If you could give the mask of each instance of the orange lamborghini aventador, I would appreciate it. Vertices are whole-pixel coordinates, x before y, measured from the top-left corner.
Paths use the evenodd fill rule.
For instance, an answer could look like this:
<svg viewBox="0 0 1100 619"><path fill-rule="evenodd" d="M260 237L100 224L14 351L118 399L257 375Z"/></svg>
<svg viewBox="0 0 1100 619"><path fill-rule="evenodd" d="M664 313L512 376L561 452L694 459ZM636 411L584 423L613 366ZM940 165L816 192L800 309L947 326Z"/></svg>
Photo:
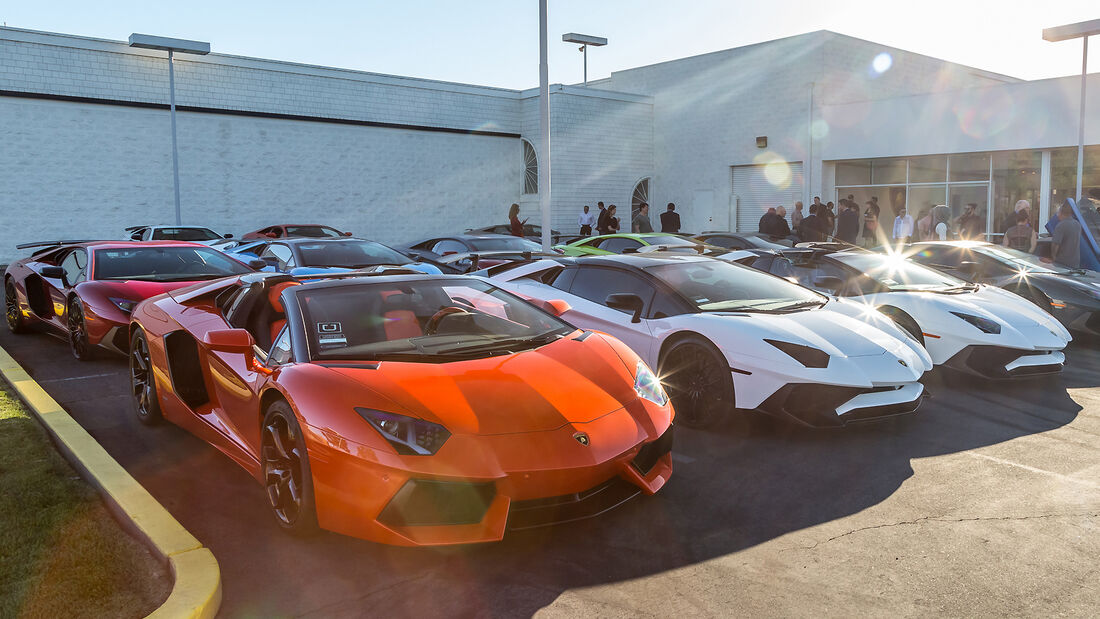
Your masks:
<svg viewBox="0 0 1100 619"><path fill-rule="evenodd" d="M389 273L332 276L304 283L280 274L248 274L200 284L148 299L135 308L130 328L132 393L136 415L147 424L166 419L187 429L233 458L263 484L278 525L296 533L322 528L387 544L414 545L458 544L499 540L507 530L565 522L599 514L637 495L657 492L671 476L672 409L654 373L627 346L607 335L576 329L556 316L567 309L561 301L536 307L477 278Z"/></svg>

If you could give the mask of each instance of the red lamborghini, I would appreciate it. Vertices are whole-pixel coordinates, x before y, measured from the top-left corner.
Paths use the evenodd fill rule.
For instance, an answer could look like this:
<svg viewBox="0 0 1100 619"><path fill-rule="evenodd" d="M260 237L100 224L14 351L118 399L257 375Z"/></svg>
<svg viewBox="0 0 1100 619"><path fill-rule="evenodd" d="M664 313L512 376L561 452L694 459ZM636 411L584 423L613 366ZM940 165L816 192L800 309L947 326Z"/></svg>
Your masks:
<svg viewBox="0 0 1100 619"><path fill-rule="evenodd" d="M405 545L447 545L500 540L506 531L569 521L599 514L641 493L653 494L671 477L672 408L656 377L637 355L613 337L574 328L557 317L565 304L551 301L540 309L477 278L388 273L331 277L304 283L282 274L252 274L198 285L147 300L136 308L130 328L132 392L136 414L144 424L166 419L185 428L230 456L263 484L277 524L295 533L321 528L382 543Z"/></svg>
<svg viewBox="0 0 1100 619"><path fill-rule="evenodd" d="M126 354L128 347L128 326L132 309L145 298L206 280L252 272L252 268L220 252L196 243L163 241L134 242L124 241L77 241L23 244L17 248L39 247L30 257L13 263L5 270L4 281L7 326L13 333L20 333L37 323L67 335L74 356L82 361L92 358L99 346Z"/></svg>

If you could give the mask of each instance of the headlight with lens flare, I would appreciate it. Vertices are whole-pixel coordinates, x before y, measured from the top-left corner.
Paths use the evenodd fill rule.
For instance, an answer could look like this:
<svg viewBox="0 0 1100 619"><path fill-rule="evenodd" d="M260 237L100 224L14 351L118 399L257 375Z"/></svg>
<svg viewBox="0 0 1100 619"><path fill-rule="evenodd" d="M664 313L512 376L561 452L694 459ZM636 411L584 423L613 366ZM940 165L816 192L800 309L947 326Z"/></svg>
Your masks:
<svg viewBox="0 0 1100 619"><path fill-rule="evenodd" d="M660 406L665 406L668 402L668 398L661 385L660 381L657 377L643 361L639 360L636 369L634 388L639 397L650 401Z"/></svg>
<svg viewBox="0 0 1100 619"><path fill-rule="evenodd" d="M122 311L128 314L131 313L139 302L122 298L108 298L112 303Z"/></svg>
<svg viewBox="0 0 1100 619"><path fill-rule="evenodd" d="M994 334L999 334L1001 331L1001 325L996 321L974 315L958 312L952 312L950 313L967 322L985 333Z"/></svg>
<svg viewBox="0 0 1100 619"><path fill-rule="evenodd" d="M441 425L416 418L367 408L355 407L356 412L375 428L395 449L399 455L434 455L452 434Z"/></svg>

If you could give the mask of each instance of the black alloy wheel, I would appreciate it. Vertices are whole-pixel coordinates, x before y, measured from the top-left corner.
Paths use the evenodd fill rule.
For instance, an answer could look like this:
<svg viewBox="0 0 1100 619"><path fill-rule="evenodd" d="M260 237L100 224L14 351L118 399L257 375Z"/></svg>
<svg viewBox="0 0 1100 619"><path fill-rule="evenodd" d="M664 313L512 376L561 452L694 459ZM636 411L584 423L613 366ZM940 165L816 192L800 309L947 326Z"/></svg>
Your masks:
<svg viewBox="0 0 1100 619"><path fill-rule="evenodd" d="M285 401L277 401L270 406L263 422L261 450L261 460L264 483L270 506L280 527L293 533L303 535L315 532L318 528L315 507L311 472L306 447L301 429L291 408Z"/></svg>
<svg viewBox="0 0 1100 619"><path fill-rule="evenodd" d="M146 425L157 425L162 419L162 412L159 404L147 339L143 331L138 329L134 334L131 340L129 360L131 383L131 396L135 412L140 422Z"/></svg>
<svg viewBox="0 0 1100 619"><path fill-rule="evenodd" d="M22 319L22 314L18 304L18 297L14 281L9 278L5 283L5 306L6 322L9 330L15 334L23 333L26 329Z"/></svg>
<svg viewBox="0 0 1100 619"><path fill-rule="evenodd" d="M712 427L732 410L734 405L734 388L730 369L724 357L710 342L698 337L691 337L678 341L661 359L659 374L663 379L676 413L676 422L689 427L701 429Z"/></svg>
<svg viewBox="0 0 1100 619"><path fill-rule="evenodd" d="M88 361L94 358L94 349L89 342L82 303L78 297L73 297L69 303L67 315L68 338L71 350L75 358L81 361Z"/></svg>

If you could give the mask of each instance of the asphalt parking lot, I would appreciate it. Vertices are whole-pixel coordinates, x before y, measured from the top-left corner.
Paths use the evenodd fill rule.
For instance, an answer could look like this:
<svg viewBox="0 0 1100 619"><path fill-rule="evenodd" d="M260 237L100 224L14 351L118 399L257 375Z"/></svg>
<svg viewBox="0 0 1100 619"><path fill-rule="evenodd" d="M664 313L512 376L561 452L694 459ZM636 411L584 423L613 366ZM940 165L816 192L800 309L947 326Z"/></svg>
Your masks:
<svg viewBox="0 0 1100 619"><path fill-rule="evenodd" d="M539 613L556 616L787 615L805 616L900 615L1095 615L1100 600L1100 344L1076 342L1067 350L1068 368L1061 376L1014 383L987 383L933 372L924 378L933 396L915 416L835 431L812 431L772 424L729 423L711 432L678 430L673 480L656 496L636 500L606 515L579 523L511 534L499 544L443 549L390 548L331 534L301 540L282 533L269 515L261 487L222 454L174 426L142 427L130 411L126 359L109 356L87 364L73 359L64 340L41 334L14 336L3 329L0 343L127 469L218 557L223 575L222 616L523 616Z"/></svg>

